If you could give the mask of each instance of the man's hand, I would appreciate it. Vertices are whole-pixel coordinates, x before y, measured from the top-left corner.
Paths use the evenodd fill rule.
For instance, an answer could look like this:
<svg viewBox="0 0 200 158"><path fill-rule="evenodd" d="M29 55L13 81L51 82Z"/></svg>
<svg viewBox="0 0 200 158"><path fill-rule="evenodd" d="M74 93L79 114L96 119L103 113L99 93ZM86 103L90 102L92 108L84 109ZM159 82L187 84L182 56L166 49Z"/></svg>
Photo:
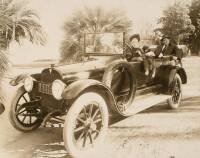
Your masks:
<svg viewBox="0 0 200 158"><path fill-rule="evenodd" d="M145 55L148 57L154 57L155 56L154 52L150 51L151 52L147 52Z"/></svg>
<svg viewBox="0 0 200 158"><path fill-rule="evenodd" d="M172 56L172 58L173 60L177 60L177 57L176 56Z"/></svg>

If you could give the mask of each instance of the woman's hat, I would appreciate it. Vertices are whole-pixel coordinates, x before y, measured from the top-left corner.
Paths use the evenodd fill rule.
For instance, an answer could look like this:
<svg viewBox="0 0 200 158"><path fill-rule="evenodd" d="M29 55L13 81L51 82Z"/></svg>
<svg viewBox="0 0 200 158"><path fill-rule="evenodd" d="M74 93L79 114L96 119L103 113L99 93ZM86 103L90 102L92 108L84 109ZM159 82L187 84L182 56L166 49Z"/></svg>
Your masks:
<svg viewBox="0 0 200 158"><path fill-rule="evenodd" d="M140 35L138 34L134 34L130 36L129 40L132 41L135 37L139 42L140 40Z"/></svg>

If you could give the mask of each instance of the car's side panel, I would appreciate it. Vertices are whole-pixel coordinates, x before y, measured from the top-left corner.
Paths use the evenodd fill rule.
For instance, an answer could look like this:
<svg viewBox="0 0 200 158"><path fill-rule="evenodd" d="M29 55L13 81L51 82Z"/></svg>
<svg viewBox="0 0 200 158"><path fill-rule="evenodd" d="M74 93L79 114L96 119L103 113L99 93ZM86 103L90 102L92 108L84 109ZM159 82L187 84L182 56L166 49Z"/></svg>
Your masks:
<svg viewBox="0 0 200 158"><path fill-rule="evenodd" d="M177 72L180 76L183 84L185 84L187 81L187 77L184 69L183 68L169 65L161 65L157 70L156 76L154 80L154 82L158 84L162 84L164 86L164 90L166 90L167 91L174 78Z"/></svg>
<svg viewBox="0 0 200 158"><path fill-rule="evenodd" d="M139 88L145 84L149 83L150 81L148 77L146 76L145 75L144 69L144 65L142 61L135 61L133 62L129 62L132 66L133 67L133 71L134 71L137 82L137 84L138 88Z"/></svg>

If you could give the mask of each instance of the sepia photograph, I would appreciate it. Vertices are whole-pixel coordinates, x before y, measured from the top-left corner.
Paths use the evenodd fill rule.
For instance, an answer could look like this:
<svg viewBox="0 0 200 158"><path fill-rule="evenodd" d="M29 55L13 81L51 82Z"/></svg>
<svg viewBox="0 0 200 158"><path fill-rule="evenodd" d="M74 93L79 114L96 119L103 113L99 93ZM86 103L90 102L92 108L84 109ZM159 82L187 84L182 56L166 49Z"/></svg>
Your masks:
<svg viewBox="0 0 200 158"><path fill-rule="evenodd" d="M75 0L0 0L0 158L145 158L200 158L200 22L200 0Z"/></svg>

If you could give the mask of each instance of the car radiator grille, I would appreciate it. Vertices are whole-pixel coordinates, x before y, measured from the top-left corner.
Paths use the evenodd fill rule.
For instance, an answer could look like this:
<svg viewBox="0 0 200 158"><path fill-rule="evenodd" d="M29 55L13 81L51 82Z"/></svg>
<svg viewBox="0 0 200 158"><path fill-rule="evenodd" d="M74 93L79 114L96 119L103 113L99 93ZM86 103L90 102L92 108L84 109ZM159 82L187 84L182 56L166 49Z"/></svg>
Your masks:
<svg viewBox="0 0 200 158"><path fill-rule="evenodd" d="M46 109L51 109L49 110L60 108L62 101L63 100L57 100L53 97L52 90L52 83L57 79L62 80L62 77L59 71L55 69L47 68L42 71L40 77L40 81L38 83L38 92L39 92L41 97L41 101L40 104L44 107L46 107Z"/></svg>
<svg viewBox="0 0 200 158"><path fill-rule="evenodd" d="M41 93L48 94L48 95L52 95L52 84L39 83L38 87L39 89L37 90Z"/></svg>

